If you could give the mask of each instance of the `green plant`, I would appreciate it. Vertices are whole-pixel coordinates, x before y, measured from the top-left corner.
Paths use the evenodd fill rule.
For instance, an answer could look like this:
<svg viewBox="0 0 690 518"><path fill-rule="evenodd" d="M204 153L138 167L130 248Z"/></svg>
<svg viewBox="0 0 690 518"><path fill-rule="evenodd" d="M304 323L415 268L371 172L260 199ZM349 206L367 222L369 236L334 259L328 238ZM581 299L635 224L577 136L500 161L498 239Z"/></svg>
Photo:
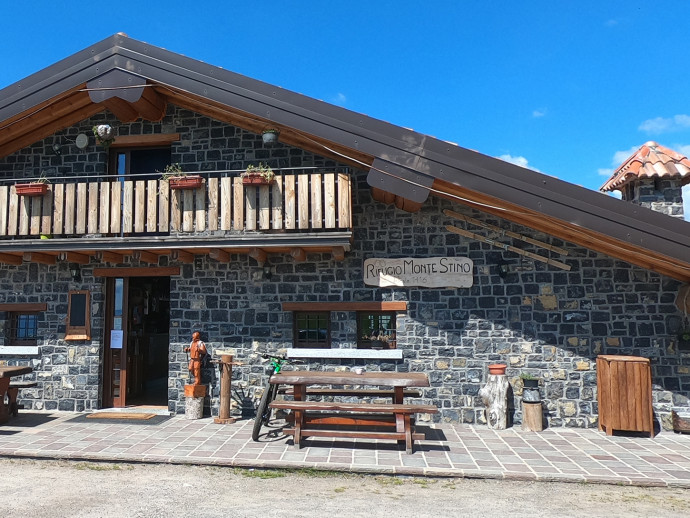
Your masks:
<svg viewBox="0 0 690 518"><path fill-rule="evenodd" d="M34 183L42 183L47 184L51 183L50 180L45 172L42 172L38 179L34 181L36 182Z"/></svg>
<svg viewBox="0 0 690 518"><path fill-rule="evenodd" d="M520 375L520 378L524 380L536 380L539 379L535 376L531 374L526 372L522 372Z"/></svg>
<svg viewBox="0 0 690 518"><path fill-rule="evenodd" d="M679 340L684 341L690 341L690 328L686 328L682 330L681 330L678 335Z"/></svg>
<svg viewBox="0 0 690 518"><path fill-rule="evenodd" d="M246 171L239 175L243 178L250 177L260 177L264 180L268 182L272 181L275 177L275 174L271 168L271 167L266 164L260 162L257 166L253 165L249 165L246 170Z"/></svg>
<svg viewBox="0 0 690 518"><path fill-rule="evenodd" d="M280 132L279 130L272 128L267 129L262 131L262 135L265 134L274 134L278 135Z"/></svg>
<svg viewBox="0 0 690 518"><path fill-rule="evenodd" d="M100 144L107 148L114 142L115 138L113 129L110 125L106 124L92 126L92 130L95 137Z"/></svg>
<svg viewBox="0 0 690 518"><path fill-rule="evenodd" d="M169 164L165 166L164 170L161 177L162 180L168 180L174 177L182 177L188 175L182 169L180 163L172 163L174 164Z"/></svg>

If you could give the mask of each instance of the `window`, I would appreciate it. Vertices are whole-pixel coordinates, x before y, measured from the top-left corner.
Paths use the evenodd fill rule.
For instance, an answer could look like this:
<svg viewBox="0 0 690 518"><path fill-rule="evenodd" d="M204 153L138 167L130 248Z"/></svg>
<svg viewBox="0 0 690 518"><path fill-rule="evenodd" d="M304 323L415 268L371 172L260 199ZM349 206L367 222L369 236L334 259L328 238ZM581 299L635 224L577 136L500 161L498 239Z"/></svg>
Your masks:
<svg viewBox="0 0 690 518"><path fill-rule="evenodd" d="M396 349L396 321L395 312L357 312L357 319L358 327L357 334L357 345L358 349Z"/></svg>
<svg viewBox="0 0 690 518"><path fill-rule="evenodd" d="M294 312L294 348L330 348L331 344L330 339L330 312Z"/></svg>
<svg viewBox="0 0 690 518"><path fill-rule="evenodd" d="M36 346L38 335L38 322L39 312L10 312L8 320L9 325L8 328L7 345L14 346Z"/></svg>
<svg viewBox="0 0 690 518"><path fill-rule="evenodd" d="M66 333L65 340L90 340L90 305L89 301L90 295L89 291L83 290L78 291L69 291L68 302L68 311Z"/></svg>
<svg viewBox="0 0 690 518"><path fill-rule="evenodd" d="M42 315L47 309L47 303L0 303L0 319L4 319L4 333L0 337L0 354L38 354L39 327L39 323L42 319Z"/></svg>

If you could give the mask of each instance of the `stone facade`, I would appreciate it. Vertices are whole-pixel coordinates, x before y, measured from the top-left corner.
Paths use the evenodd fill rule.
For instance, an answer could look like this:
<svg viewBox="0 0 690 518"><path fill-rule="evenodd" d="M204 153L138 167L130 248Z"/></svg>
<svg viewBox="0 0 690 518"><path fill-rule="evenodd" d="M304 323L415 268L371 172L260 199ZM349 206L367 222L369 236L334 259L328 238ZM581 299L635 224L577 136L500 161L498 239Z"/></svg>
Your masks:
<svg viewBox="0 0 690 518"><path fill-rule="evenodd" d="M248 412L262 391L265 377L257 352L291 348L293 336L292 313L282 311L282 302L408 301L408 310L397 318L397 347L402 350L403 360L314 360L311 368L335 369L359 365L371 370L408 370L428 373L431 383L423 399L439 406L438 420L485 423L479 388L486 382L488 363L506 362L514 394L513 421L521 422L519 374L525 370L543 379L541 387L550 426L593 427L598 419L595 360L598 354L638 355L653 359L654 409L664 423L672 406L690 408L690 354L678 350L676 336L683 319L673 302L679 283L657 274L432 196L418 213L408 213L372 200L365 172L349 169L353 177L354 241L343 262L335 262L329 254L309 254L305 263L294 262L289 255L269 254L270 279L247 255L232 255L230 262L217 262L205 256L194 264L181 264L181 274L170 279L169 410L178 413L184 412L183 386L188 380L185 351L193 330L200 330L209 349L233 348L242 365L233 370L233 390L238 395L235 412ZM66 264L0 265L0 302L48 302L38 326L42 336L37 357L4 356L2 361L33 364L39 387L22 391L22 404L33 409L88 410L99 408L103 355L104 281L93 276L93 268L103 266L92 259L78 283L72 281ZM346 171L344 166L302 150L280 144L265 149L259 136L173 106L161 123L116 124L118 135L179 132L182 141L173 144L172 159L189 171L240 170L261 160L275 167L318 167ZM468 257L475 262L474 285L468 289L380 288L363 285L362 261L374 257L436 257L440 256ZM65 149L59 157L49 154L55 139L49 138L0 161L2 177L97 175L105 173L106 152L100 146L90 145L84 153L69 144L81 131L89 134L94 123L112 122L104 113L56 136ZM569 256L550 256L571 266L570 272L448 232L444 226L454 222L442 214L445 207L567 250ZM67 290L90 289L92 296L92 341L82 343L64 342ZM333 348L356 348L356 312L339 311L331 313ZM209 369L203 374L211 389L210 411L217 415L219 384L217 371ZM489 232L487 236L547 257L547 250ZM162 256L158 265L177 264Z"/></svg>

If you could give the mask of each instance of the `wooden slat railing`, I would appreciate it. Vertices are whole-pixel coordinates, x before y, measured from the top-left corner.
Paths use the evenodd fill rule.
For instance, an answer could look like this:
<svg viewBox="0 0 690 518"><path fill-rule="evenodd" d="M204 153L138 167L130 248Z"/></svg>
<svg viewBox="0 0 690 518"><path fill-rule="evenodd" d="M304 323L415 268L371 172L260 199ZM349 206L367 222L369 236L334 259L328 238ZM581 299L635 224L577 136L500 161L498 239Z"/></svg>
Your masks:
<svg viewBox="0 0 690 518"><path fill-rule="evenodd" d="M349 176L341 173L279 174L272 185L244 185L240 177L207 178L198 190L171 190L166 180L133 180L51 184L45 196L30 197L18 195L14 186L0 186L0 239L46 235L57 237L76 237L99 234L109 236L130 235L134 233L177 233L255 231L340 231L352 228L351 188Z"/></svg>

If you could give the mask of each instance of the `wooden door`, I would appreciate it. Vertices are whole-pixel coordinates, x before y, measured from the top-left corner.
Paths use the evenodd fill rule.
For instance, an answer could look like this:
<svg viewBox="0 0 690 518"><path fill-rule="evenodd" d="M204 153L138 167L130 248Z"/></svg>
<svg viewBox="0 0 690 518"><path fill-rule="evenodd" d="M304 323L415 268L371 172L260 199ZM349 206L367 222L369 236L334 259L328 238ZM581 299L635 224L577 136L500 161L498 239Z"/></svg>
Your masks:
<svg viewBox="0 0 690 518"><path fill-rule="evenodd" d="M113 277L106 280L106 318L105 341L104 373L103 380L103 407L125 407L127 391L127 344L128 287L129 283L127 278Z"/></svg>

